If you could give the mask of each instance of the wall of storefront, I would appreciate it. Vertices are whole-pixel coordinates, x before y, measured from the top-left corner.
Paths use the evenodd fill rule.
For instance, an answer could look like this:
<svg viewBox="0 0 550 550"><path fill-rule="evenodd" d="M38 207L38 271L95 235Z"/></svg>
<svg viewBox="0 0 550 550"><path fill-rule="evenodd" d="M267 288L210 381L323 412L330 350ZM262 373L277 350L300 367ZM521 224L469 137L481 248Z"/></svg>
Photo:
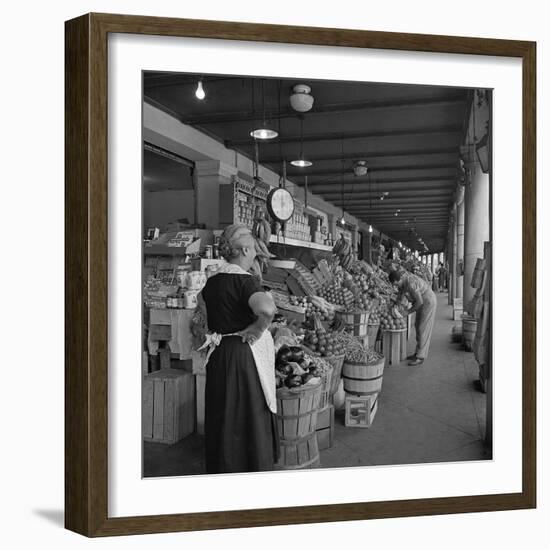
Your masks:
<svg viewBox="0 0 550 550"><path fill-rule="evenodd" d="M167 224L181 218L187 218L190 223L194 223L194 190L162 190L164 191L145 192L143 196L143 221L144 228L157 227L162 230Z"/></svg>

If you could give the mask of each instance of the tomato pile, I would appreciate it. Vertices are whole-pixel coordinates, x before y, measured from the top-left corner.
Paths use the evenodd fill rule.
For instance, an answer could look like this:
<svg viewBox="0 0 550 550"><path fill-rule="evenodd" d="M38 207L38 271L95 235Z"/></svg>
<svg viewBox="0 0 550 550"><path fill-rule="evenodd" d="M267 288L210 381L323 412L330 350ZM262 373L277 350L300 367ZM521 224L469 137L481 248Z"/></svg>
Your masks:
<svg viewBox="0 0 550 550"><path fill-rule="evenodd" d="M307 347L313 351L321 354L321 356L326 356L339 355L345 352L345 346L338 338L337 333L331 332L327 332L323 330L311 330L306 332L304 342Z"/></svg>
<svg viewBox="0 0 550 550"><path fill-rule="evenodd" d="M389 312L381 314L380 318L381 328L388 330L394 330L403 329L407 327L407 323L405 318L396 318Z"/></svg>
<svg viewBox="0 0 550 550"><path fill-rule="evenodd" d="M343 288L339 282L335 281L327 285L321 290L320 295L324 298L329 302L333 304L341 305L347 307L352 305L355 299L353 294L348 288Z"/></svg>
<svg viewBox="0 0 550 550"><path fill-rule="evenodd" d="M299 297L299 296L298 296L293 295L289 296L289 301L291 305L293 305L307 308L308 304L308 300L307 296L303 296Z"/></svg>

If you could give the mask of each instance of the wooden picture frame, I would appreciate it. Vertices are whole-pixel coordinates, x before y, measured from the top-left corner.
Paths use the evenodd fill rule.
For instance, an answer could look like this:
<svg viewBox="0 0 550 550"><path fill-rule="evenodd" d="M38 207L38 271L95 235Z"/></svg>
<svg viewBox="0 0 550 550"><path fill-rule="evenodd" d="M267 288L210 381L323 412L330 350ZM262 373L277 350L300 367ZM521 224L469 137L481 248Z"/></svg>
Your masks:
<svg viewBox="0 0 550 550"><path fill-rule="evenodd" d="M89 14L66 22L65 174L66 272L65 451L65 527L87 536L102 536L322 522L533 508L536 503L536 273L532 266L536 256L536 46L534 42L364 31L103 14ZM117 33L334 46L511 57L521 59L523 75L523 182L523 270L522 459L522 491L516 493L310 506L131 517L108 517L108 467L107 360L108 295L107 230L107 38L109 33Z"/></svg>

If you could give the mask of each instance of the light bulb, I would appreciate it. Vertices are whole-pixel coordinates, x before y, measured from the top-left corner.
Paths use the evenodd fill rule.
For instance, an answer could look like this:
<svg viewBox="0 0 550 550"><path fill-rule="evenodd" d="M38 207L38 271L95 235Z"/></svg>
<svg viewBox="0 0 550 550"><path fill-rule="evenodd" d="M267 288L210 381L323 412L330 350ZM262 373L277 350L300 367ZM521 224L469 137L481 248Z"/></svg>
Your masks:
<svg viewBox="0 0 550 550"><path fill-rule="evenodd" d="M206 95L204 89L203 90L203 85L201 80L199 80L196 91L195 90L195 95L199 100L203 100L204 99Z"/></svg>
<svg viewBox="0 0 550 550"><path fill-rule="evenodd" d="M341 224L344 225L345 225L345 220L343 215L341 219Z"/></svg>
<svg viewBox="0 0 550 550"><path fill-rule="evenodd" d="M368 233L372 233L373 232L373 228L372 225L369 225L368 231L370 232Z"/></svg>

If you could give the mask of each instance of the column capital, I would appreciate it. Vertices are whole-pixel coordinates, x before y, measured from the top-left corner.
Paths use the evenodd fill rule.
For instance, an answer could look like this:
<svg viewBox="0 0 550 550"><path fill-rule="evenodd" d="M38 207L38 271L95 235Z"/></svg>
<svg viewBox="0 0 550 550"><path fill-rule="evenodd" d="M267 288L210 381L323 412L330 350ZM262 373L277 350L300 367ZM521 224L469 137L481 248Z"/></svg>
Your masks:
<svg viewBox="0 0 550 550"><path fill-rule="evenodd" d="M467 144L460 147L460 158L462 162L466 178L465 185L471 184L472 174L477 171L478 167L481 169L481 167L477 153L476 146L475 144Z"/></svg>
<svg viewBox="0 0 550 550"><path fill-rule="evenodd" d="M195 166L196 172L199 177L214 176L220 176L229 178L238 173L238 168L218 160L212 159L195 161Z"/></svg>

